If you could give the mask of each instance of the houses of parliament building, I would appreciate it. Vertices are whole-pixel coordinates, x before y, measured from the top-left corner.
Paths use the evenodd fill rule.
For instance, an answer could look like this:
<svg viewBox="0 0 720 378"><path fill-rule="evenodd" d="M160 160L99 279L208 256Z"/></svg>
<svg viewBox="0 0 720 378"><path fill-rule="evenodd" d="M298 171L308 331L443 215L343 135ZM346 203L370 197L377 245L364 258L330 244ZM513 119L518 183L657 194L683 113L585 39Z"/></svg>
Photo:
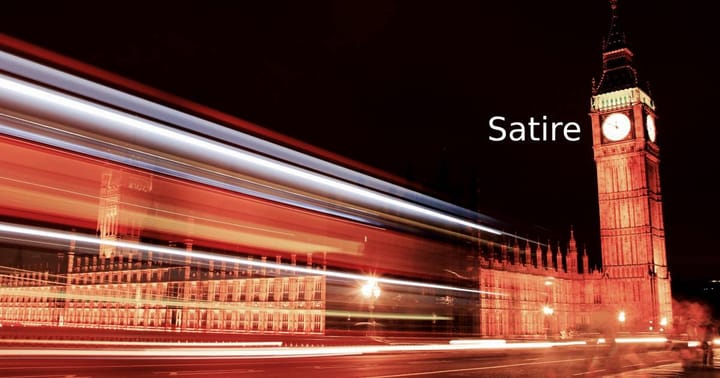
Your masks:
<svg viewBox="0 0 720 378"><path fill-rule="evenodd" d="M323 334L375 322L384 324L383 329L463 333L487 336L544 335L576 330L670 331L673 326L672 300L666 255L659 167L655 102L639 82L633 59L618 19L616 0L611 0L612 18L602 53L602 76L592 89L590 117L598 190L602 268L590 269L587 252L578 248L571 229L568 244L533 242L484 229L465 229L426 239L429 228L418 234L403 231L427 227L402 215L411 205L394 213L370 208L365 202L344 211L341 187L323 193L292 190L289 173L261 177L271 168L236 173L226 161L193 164L205 157L191 148L186 156L175 155L162 142L187 143L190 132L177 136L162 128L171 118L143 121L140 102L96 101L102 110L91 109L93 83L85 84L77 95L51 72L69 63L50 53L41 53L5 36L0 58L0 166L0 193L0 253L17 257L0 269L0 323L110 329L206 331L266 334ZM194 143L197 150L210 146L236 160L258 161L230 152L215 139ZM22 68L47 66L48 75L30 80ZM158 122L155 140L135 147L132 142L149 131ZM256 196L276 181L280 182L267 197ZM83 72L83 64L71 63L71 72ZM379 218L401 227L384 227ZM297 186L315 180L305 175ZM31 253L42 256L42 260L30 260ZM138 124L144 131L126 131Z"/></svg>

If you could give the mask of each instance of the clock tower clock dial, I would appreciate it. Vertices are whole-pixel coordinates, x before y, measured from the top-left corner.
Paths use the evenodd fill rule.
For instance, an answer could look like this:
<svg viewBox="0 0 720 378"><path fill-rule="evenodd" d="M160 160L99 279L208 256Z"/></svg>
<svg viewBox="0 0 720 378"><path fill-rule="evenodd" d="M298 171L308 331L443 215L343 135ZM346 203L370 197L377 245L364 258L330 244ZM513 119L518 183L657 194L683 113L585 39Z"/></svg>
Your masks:
<svg viewBox="0 0 720 378"><path fill-rule="evenodd" d="M602 132L605 138L610 141L619 141L627 137L631 130L631 122L627 115L620 113L612 113L604 119L602 126Z"/></svg>
<svg viewBox="0 0 720 378"><path fill-rule="evenodd" d="M634 314L625 321L626 330L660 331L658 324L667 329L672 327L672 303L669 272L667 264L659 170L659 148L655 143L655 102L640 84L633 62L634 55L628 46L617 16L617 0L610 0L612 12L610 31L605 39L602 56L603 70L601 78L593 88L590 114L592 126L594 158L596 163L600 222L601 253L603 274L607 279L608 297L602 299L607 311L623 311L627 314Z"/></svg>
<svg viewBox="0 0 720 378"><path fill-rule="evenodd" d="M656 131L654 118L652 115L648 114L646 117L645 124L646 124L647 132L648 137L651 142L655 142L656 136Z"/></svg>

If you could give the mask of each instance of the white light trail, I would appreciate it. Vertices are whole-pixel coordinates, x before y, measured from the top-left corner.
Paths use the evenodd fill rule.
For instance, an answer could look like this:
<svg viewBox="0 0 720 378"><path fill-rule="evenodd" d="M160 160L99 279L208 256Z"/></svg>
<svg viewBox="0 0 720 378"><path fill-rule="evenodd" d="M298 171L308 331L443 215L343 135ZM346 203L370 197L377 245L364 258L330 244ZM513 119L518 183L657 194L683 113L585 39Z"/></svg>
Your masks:
<svg viewBox="0 0 720 378"><path fill-rule="evenodd" d="M490 345L499 346L507 344L507 341L503 339L458 339L456 340L450 340L448 344L455 345Z"/></svg>
<svg viewBox="0 0 720 378"><path fill-rule="evenodd" d="M266 341L244 342L230 342L226 341L218 342L180 342L176 341L172 342L130 341L104 341L82 340L54 340L32 339L3 339L2 344L42 344L44 345L51 344L81 346L107 346L140 347L170 347L177 348L178 346L187 347L213 347L217 348L220 344L224 348L230 348L237 347L241 348L258 347L282 347L283 341Z"/></svg>
<svg viewBox="0 0 720 378"><path fill-rule="evenodd" d="M0 64L4 71L18 77L30 78L34 83L40 83L83 98L93 99L101 103L136 114L146 115L165 124L175 125L185 130L192 130L204 136L208 136L215 140L221 140L252 151L258 151L267 156L272 156L283 161L291 161L297 165L354 183L358 183L384 193L395 193L397 197L409 199L413 202L460 216L465 219L479 217L495 221L486 216L362 173L240 131L234 127L230 127L174 109L62 71L0 50ZM224 117L229 124L243 128L247 123L229 116Z"/></svg>
<svg viewBox="0 0 720 378"><path fill-rule="evenodd" d="M34 99L41 102L48 103L72 110L98 119L121 124L134 129L139 133L156 135L164 140L169 140L181 143L191 148L196 148L215 153L259 167L304 181L312 182L338 191L382 204L406 210L419 215L423 215L438 220L498 235L502 235L500 231L394 198L334 179L264 158L188 133L154 124L148 121L71 97L0 76L0 88Z"/></svg>
<svg viewBox="0 0 720 378"><path fill-rule="evenodd" d="M189 256L194 259L210 260L223 262L236 263L243 265L264 268L278 269L312 275L323 275L331 277L362 281L366 281L368 277L364 275L326 270L322 270L245 259L234 257L180 249L112 240L104 240L94 237L78 234L22 226L0 222L0 232L71 241L82 242L97 245L107 245L122 248L135 249L175 256L185 257ZM430 283L402 280L389 278L375 277L378 282L396 285L437 289L478 294L505 295L500 293L487 292L479 290Z"/></svg>
<svg viewBox="0 0 720 378"><path fill-rule="evenodd" d="M9 356L99 356L127 357L131 356L174 357L235 357L258 358L282 358L328 356L353 355L394 352L437 351L498 350L521 349L544 349L556 347L586 345L585 341L573 341L571 342L527 342L509 343L501 345L483 344L482 343L453 345L449 344L393 345L361 345L339 346L299 347L259 347L237 348L227 347L188 348L178 347L177 342L174 348L147 348L112 350L102 349L48 349L44 348L28 349L0 349L0 355Z"/></svg>
<svg viewBox="0 0 720 378"><path fill-rule="evenodd" d="M664 343L669 340L665 337L626 337L622 338L615 338L615 343Z"/></svg>

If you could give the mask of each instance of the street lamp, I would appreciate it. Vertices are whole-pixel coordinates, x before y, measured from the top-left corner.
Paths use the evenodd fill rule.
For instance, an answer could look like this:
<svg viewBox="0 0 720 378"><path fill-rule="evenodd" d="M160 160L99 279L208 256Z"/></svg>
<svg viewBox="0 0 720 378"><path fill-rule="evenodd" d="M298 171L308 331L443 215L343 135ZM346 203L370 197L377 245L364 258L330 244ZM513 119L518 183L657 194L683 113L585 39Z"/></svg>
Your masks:
<svg viewBox="0 0 720 378"><path fill-rule="evenodd" d="M626 319L626 314L625 312L621 310L618 314L618 318L617 318L620 323L621 330L624 330L624 326Z"/></svg>
<svg viewBox="0 0 720 378"><path fill-rule="evenodd" d="M371 333L374 335L375 328L374 311L374 303L379 297L381 293L381 290L376 279L374 278L369 278L365 284L361 288L361 292L363 296L369 300L369 304L368 304L370 316L369 321L371 329Z"/></svg>

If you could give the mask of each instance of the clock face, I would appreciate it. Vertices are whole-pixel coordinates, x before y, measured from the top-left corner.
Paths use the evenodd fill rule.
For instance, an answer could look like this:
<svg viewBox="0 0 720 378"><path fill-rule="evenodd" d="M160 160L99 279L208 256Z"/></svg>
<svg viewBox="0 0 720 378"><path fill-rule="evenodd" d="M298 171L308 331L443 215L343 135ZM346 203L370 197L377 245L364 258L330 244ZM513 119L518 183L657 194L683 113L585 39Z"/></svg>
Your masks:
<svg viewBox="0 0 720 378"><path fill-rule="evenodd" d="M655 142L656 136L656 131L654 119L649 113L646 117L646 123L647 133L648 137L651 142Z"/></svg>
<svg viewBox="0 0 720 378"><path fill-rule="evenodd" d="M631 122L627 115L620 113L613 113L608 116L604 121L602 125L602 130L603 134L608 140L613 141L618 141L623 139L630 133L631 127Z"/></svg>

